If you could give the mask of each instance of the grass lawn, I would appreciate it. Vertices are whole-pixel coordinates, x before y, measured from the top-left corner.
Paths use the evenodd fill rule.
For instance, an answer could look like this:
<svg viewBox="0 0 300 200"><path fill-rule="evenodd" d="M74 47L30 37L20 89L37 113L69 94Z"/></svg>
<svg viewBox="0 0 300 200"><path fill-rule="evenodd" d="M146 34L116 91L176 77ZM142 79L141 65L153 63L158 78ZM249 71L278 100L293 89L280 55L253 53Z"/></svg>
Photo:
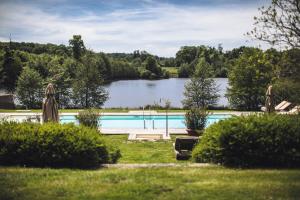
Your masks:
<svg viewBox="0 0 300 200"><path fill-rule="evenodd" d="M164 69L170 73L170 77L176 77L177 79L178 75L178 68L176 67L162 67L162 69Z"/></svg>
<svg viewBox="0 0 300 200"><path fill-rule="evenodd" d="M94 170L51 169L8 167L0 167L0 199L40 200L45 199L109 199L124 200L128 199L132 200L139 199L184 199L188 200L195 199L241 199L245 200L250 199L271 199L294 200L299 199L300 195L300 170L271 170L265 169L247 170L229 169L215 166L217 167L211 167L195 168L187 167L159 168L117 169L109 168Z"/></svg>
<svg viewBox="0 0 300 200"><path fill-rule="evenodd" d="M186 162L190 161L176 161L173 147L173 143L177 136L171 136L172 140L165 140L167 141L162 140L154 142L148 141L128 141L128 135L106 135L105 138L110 142L117 145L120 148L122 156L118 162L119 163L163 163Z"/></svg>

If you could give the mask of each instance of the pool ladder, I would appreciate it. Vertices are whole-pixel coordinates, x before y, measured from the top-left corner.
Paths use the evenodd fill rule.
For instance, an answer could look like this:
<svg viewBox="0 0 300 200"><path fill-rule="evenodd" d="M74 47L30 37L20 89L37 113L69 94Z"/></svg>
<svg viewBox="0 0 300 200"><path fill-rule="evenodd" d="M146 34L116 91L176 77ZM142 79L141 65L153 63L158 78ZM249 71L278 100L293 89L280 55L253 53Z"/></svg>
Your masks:
<svg viewBox="0 0 300 200"><path fill-rule="evenodd" d="M154 131L155 127L155 123L153 118L152 120L152 128ZM144 120L144 129L146 129L146 120L144 118L143 122ZM151 119L150 118L150 120L151 120Z"/></svg>

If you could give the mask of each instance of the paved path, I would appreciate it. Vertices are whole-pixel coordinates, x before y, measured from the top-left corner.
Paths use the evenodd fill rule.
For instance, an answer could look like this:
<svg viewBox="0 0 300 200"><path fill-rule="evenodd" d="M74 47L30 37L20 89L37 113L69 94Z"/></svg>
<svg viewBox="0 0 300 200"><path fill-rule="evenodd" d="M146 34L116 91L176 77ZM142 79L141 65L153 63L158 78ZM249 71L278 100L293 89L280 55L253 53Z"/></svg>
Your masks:
<svg viewBox="0 0 300 200"><path fill-rule="evenodd" d="M166 167L199 167L197 168L212 166L217 166L212 164L206 163L154 163L136 164L124 164L120 163L122 164L104 164L103 167L108 168L149 168Z"/></svg>

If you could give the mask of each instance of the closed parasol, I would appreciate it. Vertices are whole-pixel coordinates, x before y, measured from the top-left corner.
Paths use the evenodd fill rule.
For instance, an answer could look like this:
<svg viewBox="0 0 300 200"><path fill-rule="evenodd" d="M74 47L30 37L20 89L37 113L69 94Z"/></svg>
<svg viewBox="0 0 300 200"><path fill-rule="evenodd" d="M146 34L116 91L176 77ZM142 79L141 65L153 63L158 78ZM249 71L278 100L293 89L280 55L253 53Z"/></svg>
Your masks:
<svg viewBox="0 0 300 200"><path fill-rule="evenodd" d="M59 121L58 110L58 106L54 96L55 95L55 91L53 85L54 84L49 83L46 89L45 93L45 97L43 101L43 107L42 105L43 111L43 122L48 122L52 121L53 122L57 122Z"/></svg>
<svg viewBox="0 0 300 200"><path fill-rule="evenodd" d="M275 108L274 110L274 95L272 89L272 85L270 85L267 90L266 95L265 107L266 109L264 110L268 113L274 112Z"/></svg>

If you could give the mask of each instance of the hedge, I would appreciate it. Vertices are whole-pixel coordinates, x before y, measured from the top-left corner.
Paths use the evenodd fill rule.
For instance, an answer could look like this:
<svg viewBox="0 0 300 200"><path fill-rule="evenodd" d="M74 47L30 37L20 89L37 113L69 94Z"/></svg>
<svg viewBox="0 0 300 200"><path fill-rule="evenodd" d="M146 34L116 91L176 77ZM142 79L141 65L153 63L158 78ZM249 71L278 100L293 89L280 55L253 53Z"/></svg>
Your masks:
<svg viewBox="0 0 300 200"><path fill-rule="evenodd" d="M206 129L200 143L195 148L192 153L193 159L197 162L204 162L217 163L230 166L243 167L296 167L300 166L300 115L252 115L250 116L243 116L230 118L212 125Z"/></svg>
<svg viewBox="0 0 300 200"><path fill-rule="evenodd" d="M0 165L17 165L43 167L60 167L83 168L91 168L96 167L104 163L109 163L116 162L120 156L120 152L118 148L106 143L104 139L97 130L81 126L76 126L73 124L62 124L47 123L42 125L38 124L30 123L2 122L0 124Z"/></svg>
<svg viewBox="0 0 300 200"><path fill-rule="evenodd" d="M100 115L98 111L93 109L89 109L87 110L86 110L79 112L80 113L76 116L75 117L79 122L80 125L83 125L91 128L95 128L97 129L100 125L98 121Z"/></svg>

